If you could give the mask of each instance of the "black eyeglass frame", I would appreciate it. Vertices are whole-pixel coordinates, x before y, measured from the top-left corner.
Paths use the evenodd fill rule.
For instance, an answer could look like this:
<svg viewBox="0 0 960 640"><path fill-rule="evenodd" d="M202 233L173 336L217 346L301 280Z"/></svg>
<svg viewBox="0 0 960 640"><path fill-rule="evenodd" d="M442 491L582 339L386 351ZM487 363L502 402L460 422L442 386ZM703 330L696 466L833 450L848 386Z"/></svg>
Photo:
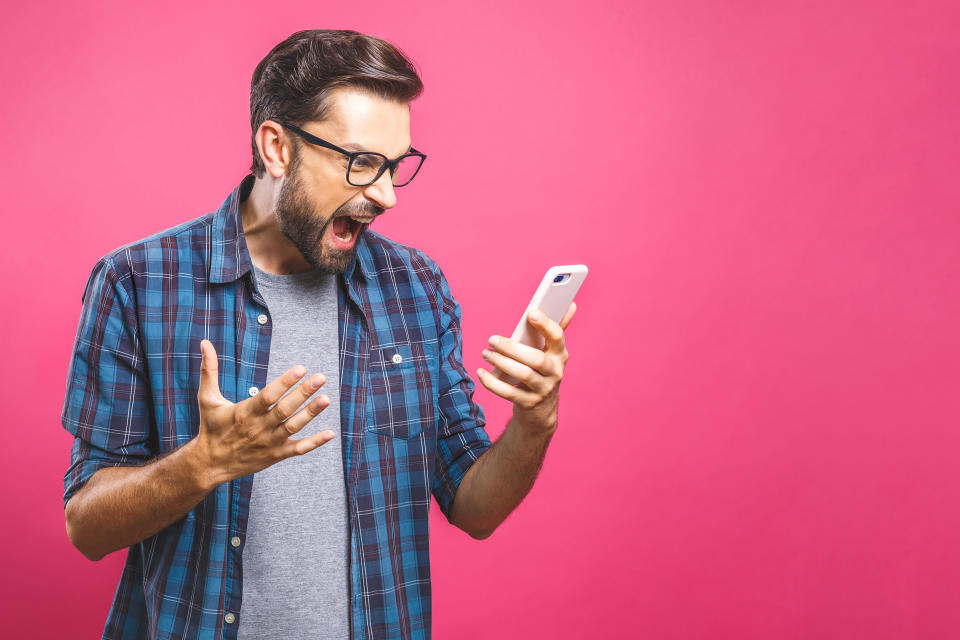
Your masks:
<svg viewBox="0 0 960 640"><path fill-rule="evenodd" d="M389 168L391 172L391 184L392 182L392 172L405 157L414 156L421 158L419 165L409 180L401 184L393 184L394 188L408 185L420 171L427 156L411 146L410 151L392 161L384 155L376 152L369 151L349 152L292 124L277 120L282 126L296 133L309 143L341 153L349 158L346 177L348 184L360 187L368 186L379 180L385 170ZM361 155L374 155L384 159L374 179L365 184L356 184L350 181L350 172L355 158Z"/></svg>

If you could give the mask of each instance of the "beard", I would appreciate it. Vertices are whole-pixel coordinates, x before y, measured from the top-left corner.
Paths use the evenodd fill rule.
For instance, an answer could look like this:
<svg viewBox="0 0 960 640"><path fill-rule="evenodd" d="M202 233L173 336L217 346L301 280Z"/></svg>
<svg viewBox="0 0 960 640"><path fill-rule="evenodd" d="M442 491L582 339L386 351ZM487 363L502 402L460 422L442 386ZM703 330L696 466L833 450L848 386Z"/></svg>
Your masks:
<svg viewBox="0 0 960 640"><path fill-rule="evenodd" d="M365 232L365 227L360 229L352 247L348 250L341 250L324 242L324 235L336 216L343 214L356 214L362 216L376 216L383 212L382 208L371 206L344 205L327 218L319 218L314 214L315 208L308 199L299 170L299 153L295 151L287 175L281 187L275 209L281 231L312 266L324 272L334 274L342 274L353 259L359 239L359 235Z"/></svg>

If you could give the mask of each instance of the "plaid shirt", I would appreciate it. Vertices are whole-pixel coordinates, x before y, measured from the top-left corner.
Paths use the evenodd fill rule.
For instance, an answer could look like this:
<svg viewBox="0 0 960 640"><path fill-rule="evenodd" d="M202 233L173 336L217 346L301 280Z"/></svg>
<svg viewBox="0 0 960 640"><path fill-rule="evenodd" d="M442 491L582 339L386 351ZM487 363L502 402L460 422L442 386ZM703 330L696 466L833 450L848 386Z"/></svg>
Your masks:
<svg viewBox="0 0 960 640"><path fill-rule="evenodd" d="M432 492L447 519L457 490L467 470L490 445L482 408L473 401L474 384L462 364L461 311L440 268L425 254L367 229L357 240L355 259L338 277L341 435L351 536L349 552L352 638L424 638L430 635L432 613L427 520ZM197 436L201 338L211 339L218 352L221 393L232 402L247 399L266 384L271 334L269 311L255 284L238 206L248 195L255 179L249 174L216 211L113 251L97 262L84 289L82 310L68 374L61 424L75 437L65 478L64 504L101 467L139 465L180 446ZM235 638L242 619L242 556L253 475L220 485L182 519L130 548L104 631L103 638Z"/></svg>

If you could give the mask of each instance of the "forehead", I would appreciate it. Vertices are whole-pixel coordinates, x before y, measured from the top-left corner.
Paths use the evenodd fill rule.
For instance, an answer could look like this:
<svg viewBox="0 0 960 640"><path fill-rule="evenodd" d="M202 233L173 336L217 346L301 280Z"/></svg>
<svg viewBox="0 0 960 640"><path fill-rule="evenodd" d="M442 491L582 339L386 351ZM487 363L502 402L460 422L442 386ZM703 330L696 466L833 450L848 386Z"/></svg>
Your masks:
<svg viewBox="0 0 960 640"><path fill-rule="evenodd" d="M334 137L332 141L350 151L375 151L391 157L402 155L411 144L410 131L410 113L409 104L390 100L384 100L358 89L350 88L340 88L331 93L329 116L321 125L328 134Z"/></svg>

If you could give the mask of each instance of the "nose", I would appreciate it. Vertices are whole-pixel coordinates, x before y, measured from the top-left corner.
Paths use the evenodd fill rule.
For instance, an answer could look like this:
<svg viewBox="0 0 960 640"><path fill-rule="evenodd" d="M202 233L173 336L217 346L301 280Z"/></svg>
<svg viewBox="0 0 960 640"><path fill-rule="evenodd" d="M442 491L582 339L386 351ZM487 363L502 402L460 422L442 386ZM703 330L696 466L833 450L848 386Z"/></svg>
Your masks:
<svg viewBox="0 0 960 640"><path fill-rule="evenodd" d="M378 180L364 188L364 195L375 202L384 210L391 208L396 205L396 198L391 173L386 169Z"/></svg>

